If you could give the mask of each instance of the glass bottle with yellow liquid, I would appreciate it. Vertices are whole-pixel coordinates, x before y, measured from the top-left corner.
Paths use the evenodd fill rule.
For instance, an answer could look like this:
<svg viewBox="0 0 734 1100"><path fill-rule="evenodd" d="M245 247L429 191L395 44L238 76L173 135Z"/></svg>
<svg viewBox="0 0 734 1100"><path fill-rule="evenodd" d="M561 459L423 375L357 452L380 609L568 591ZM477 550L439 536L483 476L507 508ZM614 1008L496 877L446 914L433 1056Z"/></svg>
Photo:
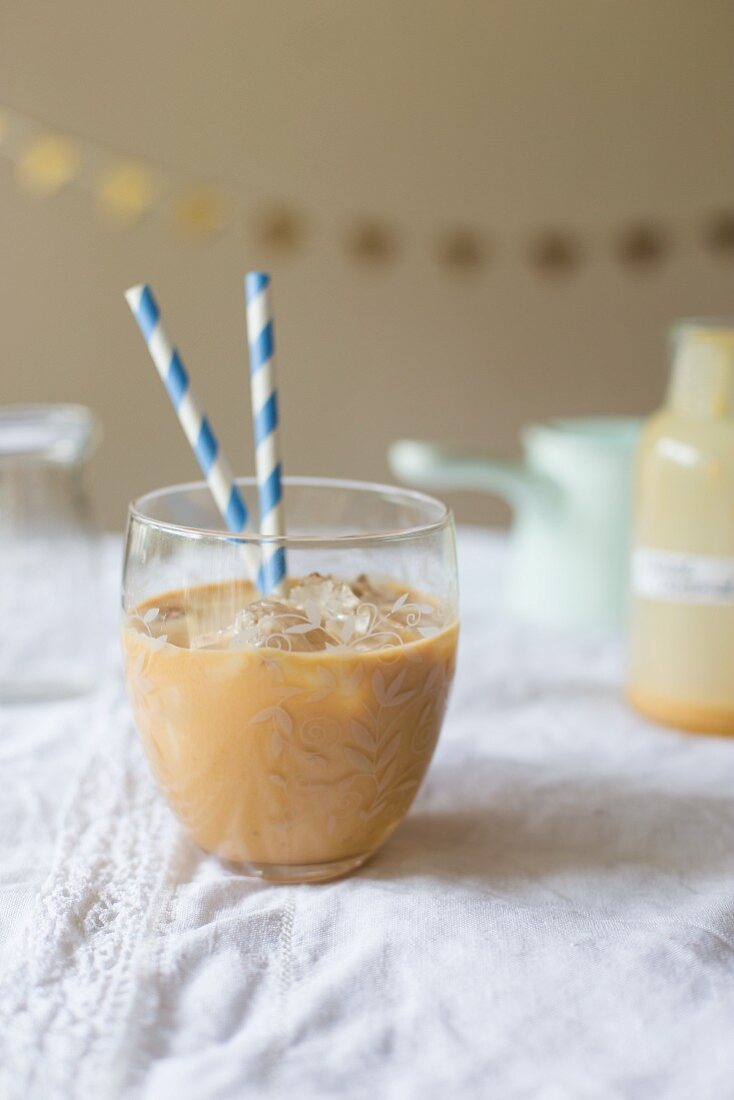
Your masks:
<svg viewBox="0 0 734 1100"><path fill-rule="evenodd" d="M638 453L632 563L632 597L628 695L635 708L657 721L697 732L734 734L734 321L684 321L673 329L673 358L666 405L646 423Z"/></svg>

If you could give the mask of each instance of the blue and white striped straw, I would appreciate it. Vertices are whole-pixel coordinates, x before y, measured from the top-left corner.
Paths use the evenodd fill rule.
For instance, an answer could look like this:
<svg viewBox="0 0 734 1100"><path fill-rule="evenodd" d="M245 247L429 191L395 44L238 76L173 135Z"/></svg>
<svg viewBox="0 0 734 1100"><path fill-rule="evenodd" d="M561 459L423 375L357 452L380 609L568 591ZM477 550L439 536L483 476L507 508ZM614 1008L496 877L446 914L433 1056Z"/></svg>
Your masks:
<svg viewBox="0 0 734 1100"><path fill-rule="evenodd" d="M185 434L192 448L228 530L236 534L244 533L249 527L249 517L246 505L234 482L230 466L194 393L186 370L164 327L157 304L150 287L145 283L126 290L125 297L135 318ZM254 546L246 544L245 553L252 582L259 580L259 556Z"/></svg>
<svg viewBox="0 0 734 1100"><path fill-rule="evenodd" d="M279 425L274 350L273 316L270 294L270 276L265 272L251 271L245 277L245 291L250 362L251 397L256 453L256 471L259 495L260 534L270 536L283 536L285 531L279 439ZM283 595L286 587L286 558L284 547L265 543L262 547L262 572L265 591Z"/></svg>

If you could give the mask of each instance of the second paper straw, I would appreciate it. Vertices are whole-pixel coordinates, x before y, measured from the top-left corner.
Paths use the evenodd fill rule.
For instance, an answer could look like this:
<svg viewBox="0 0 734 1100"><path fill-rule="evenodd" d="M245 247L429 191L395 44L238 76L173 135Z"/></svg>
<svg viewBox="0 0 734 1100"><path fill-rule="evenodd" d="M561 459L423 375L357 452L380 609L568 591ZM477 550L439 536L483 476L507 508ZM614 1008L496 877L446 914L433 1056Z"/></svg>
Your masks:
<svg viewBox="0 0 734 1100"><path fill-rule="evenodd" d="M279 437L279 423L275 364L273 319L269 274L254 270L245 276L245 291L250 362L250 378L260 512L260 534L267 536L283 536L285 532ZM264 542L262 546L262 573L265 590L281 595L285 593L286 560L284 547Z"/></svg>

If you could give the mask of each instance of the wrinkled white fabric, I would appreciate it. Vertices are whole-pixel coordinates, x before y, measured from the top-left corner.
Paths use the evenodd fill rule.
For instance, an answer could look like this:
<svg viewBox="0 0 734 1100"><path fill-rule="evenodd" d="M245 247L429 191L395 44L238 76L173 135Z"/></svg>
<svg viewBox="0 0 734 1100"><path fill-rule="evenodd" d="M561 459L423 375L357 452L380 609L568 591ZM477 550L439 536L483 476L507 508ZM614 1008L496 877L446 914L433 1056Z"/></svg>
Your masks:
<svg viewBox="0 0 734 1100"><path fill-rule="evenodd" d="M427 782L405 824L377 857L347 880L319 886L273 887L246 880L193 848L156 794L133 732L118 667L114 590L120 545L108 547L109 643L104 684L95 696L77 702L0 709L0 1096L9 1098L141 1097L145 1100L269 1097L442 1100L446 1097L551 1100L696 1100L734 1096L734 743L654 728L632 714L622 701L619 647L604 638L569 638L510 624L499 608L505 547L497 535L461 531L463 622L459 669L451 708Z"/></svg>

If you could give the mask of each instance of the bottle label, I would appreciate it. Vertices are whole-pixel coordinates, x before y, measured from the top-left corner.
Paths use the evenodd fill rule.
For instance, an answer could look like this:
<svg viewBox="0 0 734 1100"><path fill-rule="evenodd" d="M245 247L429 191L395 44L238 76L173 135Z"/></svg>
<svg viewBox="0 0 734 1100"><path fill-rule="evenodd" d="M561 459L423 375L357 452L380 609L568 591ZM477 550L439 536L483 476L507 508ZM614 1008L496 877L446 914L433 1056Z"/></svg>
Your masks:
<svg viewBox="0 0 734 1100"><path fill-rule="evenodd" d="M634 553L632 560L632 587L636 595L645 598L692 604L734 605L734 557L707 555L694 555L639 547Z"/></svg>

